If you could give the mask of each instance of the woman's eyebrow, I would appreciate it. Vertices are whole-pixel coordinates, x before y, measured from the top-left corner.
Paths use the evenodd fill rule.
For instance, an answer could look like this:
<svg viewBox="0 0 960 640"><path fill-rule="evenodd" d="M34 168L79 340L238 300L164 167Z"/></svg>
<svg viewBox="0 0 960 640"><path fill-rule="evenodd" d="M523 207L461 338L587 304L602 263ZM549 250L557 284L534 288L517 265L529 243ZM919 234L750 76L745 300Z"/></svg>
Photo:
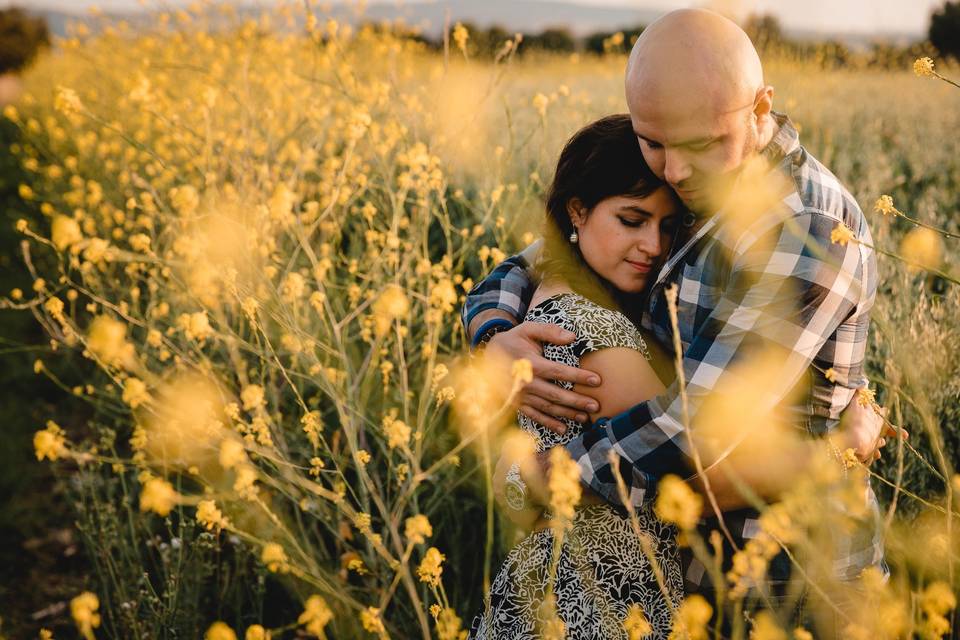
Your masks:
<svg viewBox="0 0 960 640"><path fill-rule="evenodd" d="M653 216L650 212L637 205L625 205L619 208L622 211L628 211L647 216Z"/></svg>

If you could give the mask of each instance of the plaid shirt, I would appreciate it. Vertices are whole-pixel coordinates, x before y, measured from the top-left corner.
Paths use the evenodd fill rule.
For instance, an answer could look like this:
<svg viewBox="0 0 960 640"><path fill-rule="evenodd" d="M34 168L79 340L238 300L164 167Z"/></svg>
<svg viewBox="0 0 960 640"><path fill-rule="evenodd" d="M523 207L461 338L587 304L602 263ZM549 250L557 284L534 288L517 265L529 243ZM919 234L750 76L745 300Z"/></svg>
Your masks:
<svg viewBox="0 0 960 640"><path fill-rule="evenodd" d="M678 285L678 316L690 422L697 424L697 413L708 397L735 375L730 366L768 348L778 349L780 370L770 378L779 381L775 400L794 422L816 436L832 431L857 388L865 386L864 365L869 316L876 294L876 261L871 235L860 207L835 176L800 145L797 131L787 117L776 113L779 130L760 154L786 178L789 187L781 201L746 224L730 224L734 214L724 210L708 218L682 246L675 247L656 279L641 324L672 352L673 337L663 288ZM612 449L620 456L619 471L627 485L631 502L638 505L655 497L657 478L668 473L686 474L692 466L678 383L672 384L664 393L608 420L602 420L565 446L581 469L582 481L613 504L622 503L607 455ZM498 308L519 319L524 316L535 283L529 270L535 248L506 260L472 290L462 311L465 327L483 309ZM883 566L878 504L870 485L865 487L869 516L858 520L851 534L837 536L834 571L839 579L854 579L867 565ZM745 509L723 514L739 548L758 532L757 511ZM707 589L705 569L689 557L685 569L689 590ZM783 553L771 563L770 581L788 580L791 570ZM842 221L860 242L832 243L831 232ZM837 373L835 384L824 376L828 368Z"/></svg>

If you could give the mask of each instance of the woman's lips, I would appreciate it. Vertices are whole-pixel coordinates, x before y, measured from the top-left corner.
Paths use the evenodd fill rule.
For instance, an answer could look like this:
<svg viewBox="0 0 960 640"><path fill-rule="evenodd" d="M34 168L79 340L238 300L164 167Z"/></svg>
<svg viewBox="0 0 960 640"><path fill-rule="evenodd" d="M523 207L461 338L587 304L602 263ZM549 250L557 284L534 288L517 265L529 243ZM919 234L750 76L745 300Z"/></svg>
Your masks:
<svg viewBox="0 0 960 640"><path fill-rule="evenodd" d="M652 263L647 263L637 262L629 260L625 260L628 264L636 270L641 273L649 273L652 268Z"/></svg>

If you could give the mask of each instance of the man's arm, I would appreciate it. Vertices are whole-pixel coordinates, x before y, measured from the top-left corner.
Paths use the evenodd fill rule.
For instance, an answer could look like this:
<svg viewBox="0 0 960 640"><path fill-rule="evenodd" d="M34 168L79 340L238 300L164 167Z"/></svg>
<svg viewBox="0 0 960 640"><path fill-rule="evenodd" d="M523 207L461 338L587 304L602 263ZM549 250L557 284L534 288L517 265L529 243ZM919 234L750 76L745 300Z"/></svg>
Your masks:
<svg viewBox="0 0 960 640"><path fill-rule="evenodd" d="M807 213L790 218L759 235L747 246L738 246L726 286L717 305L687 348L682 363L687 385L683 395L677 381L663 394L614 417L568 443L567 449L580 466L583 482L612 503L622 503L607 454L613 449L621 459L617 467L627 486L631 502L637 505L654 498L657 479L667 473L688 474L693 465L687 424L699 424L706 416L699 415L702 408L722 406L725 394L735 404L743 393L741 378L755 360L762 358L765 369L761 388L752 389L753 415L763 415L781 402L809 368L810 363L832 333L854 311L861 296L862 261L858 244L836 245L829 240L835 221L825 216ZM759 424L748 426L761 436L770 425Z"/></svg>
<svg viewBox="0 0 960 640"><path fill-rule="evenodd" d="M531 298L537 285L532 270L541 249L542 240L530 245L521 253L511 257L495 267L493 271L470 291L462 308L461 317L468 339L472 340L478 328L484 323L493 318L504 318L517 325L525 315Z"/></svg>

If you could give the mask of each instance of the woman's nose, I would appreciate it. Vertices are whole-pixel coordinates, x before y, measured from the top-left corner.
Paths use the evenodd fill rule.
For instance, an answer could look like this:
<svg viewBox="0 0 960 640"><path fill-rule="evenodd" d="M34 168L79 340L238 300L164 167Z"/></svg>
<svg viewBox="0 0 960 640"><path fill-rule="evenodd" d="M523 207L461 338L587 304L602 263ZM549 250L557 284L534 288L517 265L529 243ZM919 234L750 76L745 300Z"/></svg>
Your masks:
<svg viewBox="0 0 960 640"><path fill-rule="evenodd" d="M655 225L645 225L644 232L638 242L638 248L645 253L651 258L655 258L659 256L662 250L661 235Z"/></svg>

